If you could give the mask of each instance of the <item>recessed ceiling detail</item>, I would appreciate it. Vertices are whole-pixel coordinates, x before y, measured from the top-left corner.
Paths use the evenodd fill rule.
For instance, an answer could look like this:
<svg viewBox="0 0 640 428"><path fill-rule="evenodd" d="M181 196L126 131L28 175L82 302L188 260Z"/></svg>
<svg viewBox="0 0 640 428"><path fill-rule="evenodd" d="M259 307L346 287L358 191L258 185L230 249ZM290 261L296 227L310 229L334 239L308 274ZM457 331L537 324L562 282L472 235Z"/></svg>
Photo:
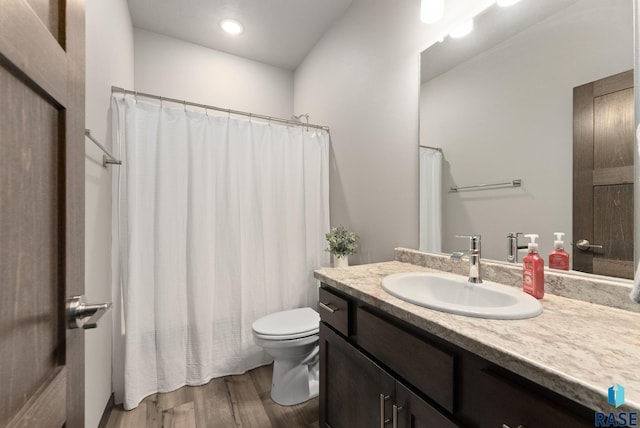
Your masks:
<svg viewBox="0 0 640 428"><path fill-rule="evenodd" d="M134 27L154 32L178 39L286 69L293 70L300 64L306 55L337 19L341 18L353 0L206 0L128 0L129 9ZM221 31L218 25L222 20L230 18L242 23L244 30L242 37L232 37Z"/></svg>

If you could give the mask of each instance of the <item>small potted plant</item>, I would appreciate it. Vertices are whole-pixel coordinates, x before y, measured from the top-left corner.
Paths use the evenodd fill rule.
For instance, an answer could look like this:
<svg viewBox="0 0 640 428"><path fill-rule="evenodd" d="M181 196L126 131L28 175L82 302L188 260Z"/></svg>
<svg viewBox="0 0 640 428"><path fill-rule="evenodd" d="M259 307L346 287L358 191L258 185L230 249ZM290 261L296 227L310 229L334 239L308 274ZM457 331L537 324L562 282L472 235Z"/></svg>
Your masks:
<svg viewBox="0 0 640 428"><path fill-rule="evenodd" d="M342 225L336 227L332 227L329 233L324 234L330 247L325 250L330 252L333 256L333 267L349 267L348 256L356 253L357 251L359 238L355 233L347 231Z"/></svg>

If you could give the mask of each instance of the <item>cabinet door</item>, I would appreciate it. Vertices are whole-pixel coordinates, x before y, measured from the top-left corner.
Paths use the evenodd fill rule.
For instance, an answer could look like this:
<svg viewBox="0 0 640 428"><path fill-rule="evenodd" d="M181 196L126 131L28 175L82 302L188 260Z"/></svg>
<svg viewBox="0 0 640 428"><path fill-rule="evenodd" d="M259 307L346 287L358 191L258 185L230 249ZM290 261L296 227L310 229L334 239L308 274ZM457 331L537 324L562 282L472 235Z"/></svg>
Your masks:
<svg viewBox="0 0 640 428"><path fill-rule="evenodd" d="M458 425L451 421L441 413L429 404L400 383L396 382L396 404L397 408L392 410L398 420L397 427L410 428L458 428Z"/></svg>
<svg viewBox="0 0 640 428"><path fill-rule="evenodd" d="M358 306L357 311L356 335L358 345L388 368L431 399L450 413L454 413L454 387L455 359L453 354L438 347L426 340L384 319Z"/></svg>
<svg viewBox="0 0 640 428"><path fill-rule="evenodd" d="M480 412L477 418L480 422L480 428L489 428L500 427L504 425L511 427L560 428L586 428L594 426L593 419L581 417L558 404L547 399L490 371L482 370L479 375L480 382L476 390L481 401Z"/></svg>
<svg viewBox="0 0 640 428"><path fill-rule="evenodd" d="M334 428L374 428L390 426L391 414L391 407L394 400L395 381L379 367L356 349L324 323L320 323L320 341L320 426Z"/></svg>

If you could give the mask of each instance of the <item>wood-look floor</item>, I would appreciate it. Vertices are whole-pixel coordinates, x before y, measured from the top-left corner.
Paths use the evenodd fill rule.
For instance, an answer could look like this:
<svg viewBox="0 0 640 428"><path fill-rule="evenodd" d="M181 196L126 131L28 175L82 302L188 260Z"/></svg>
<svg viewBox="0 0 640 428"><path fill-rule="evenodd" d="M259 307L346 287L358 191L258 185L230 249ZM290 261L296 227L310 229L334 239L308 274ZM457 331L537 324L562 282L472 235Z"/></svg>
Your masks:
<svg viewBox="0 0 640 428"><path fill-rule="evenodd" d="M319 428L319 418L318 397L296 406L281 406L272 401L270 397L272 366L268 365L250 371L242 375L225 377L211 380L208 384L197 387L186 386L169 393L154 394L144 399L136 409L124 411L121 405L113 408L106 428L154 428L158 427L193 428L233 428L237 427L256 428Z"/></svg>

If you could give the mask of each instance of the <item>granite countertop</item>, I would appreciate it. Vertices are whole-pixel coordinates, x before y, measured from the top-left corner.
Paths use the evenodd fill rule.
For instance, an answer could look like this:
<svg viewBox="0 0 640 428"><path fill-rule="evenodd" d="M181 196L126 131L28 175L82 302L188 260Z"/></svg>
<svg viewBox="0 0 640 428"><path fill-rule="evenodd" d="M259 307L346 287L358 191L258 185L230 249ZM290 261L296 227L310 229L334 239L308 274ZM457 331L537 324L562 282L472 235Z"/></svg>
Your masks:
<svg viewBox="0 0 640 428"><path fill-rule="evenodd" d="M385 292L381 287L382 278L393 273L437 270L396 261L341 268L323 268L315 271L315 278L351 296L361 300L417 327L471 352L596 411L640 411L640 377L638 363L640 359L640 313L604 306L547 293L541 301L544 309L540 316L523 320L496 320L466 317L442 312L418 306L399 299ZM616 409L607 402L608 388L617 383L625 388L626 403Z"/></svg>

